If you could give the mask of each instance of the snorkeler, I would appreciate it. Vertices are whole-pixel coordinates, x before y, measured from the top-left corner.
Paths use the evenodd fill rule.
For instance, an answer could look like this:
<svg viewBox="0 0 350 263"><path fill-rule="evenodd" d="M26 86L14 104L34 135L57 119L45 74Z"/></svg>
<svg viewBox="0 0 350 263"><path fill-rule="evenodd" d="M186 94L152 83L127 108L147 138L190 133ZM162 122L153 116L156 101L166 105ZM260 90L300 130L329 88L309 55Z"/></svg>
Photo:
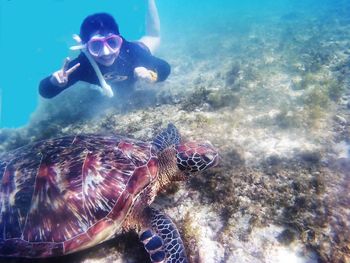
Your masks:
<svg viewBox="0 0 350 263"><path fill-rule="evenodd" d="M151 83L163 81L167 78L170 73L170 66L167 62L152 55L160 43L160 23L156 6L154 0L148 0L148 13L146 19L146 35L136 42L129 42L120 35L118 25L112 16L106 13L99 13L91 15L85 18L80 28L80 36L75 35L74 38L79 44L71 48L73 50L80 50L81 52L79 56L73 60L66 58L62 68L51 75L42 80L39 85L39 92L42 97L47 98L52 98L79 81L83 81L93 84L99 85L103 94L109 97L114 95L112 87L124 92L138 79L147 81Z"/></svg>

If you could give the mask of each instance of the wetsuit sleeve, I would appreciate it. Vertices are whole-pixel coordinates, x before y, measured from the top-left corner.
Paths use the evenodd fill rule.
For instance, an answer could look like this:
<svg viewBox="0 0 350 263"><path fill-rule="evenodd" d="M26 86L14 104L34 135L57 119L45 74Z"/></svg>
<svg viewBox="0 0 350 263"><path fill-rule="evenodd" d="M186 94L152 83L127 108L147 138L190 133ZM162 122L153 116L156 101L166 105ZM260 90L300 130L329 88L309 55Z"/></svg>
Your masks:
<svg viewBox="0 0 350 263"><path fill-rule="evenodd" d="M135 60L137 61L136 66L137 67L141 66L153 71L157 72L157 82L163 81L166 80L169 75L171 71L171 67L170 66L165 60L158 58L154 56L146 49L137 44L135 44L134 48L137 57Z"/></svg>
<svg viewBox="0 0 350 263"><path fill-rule="evenodd" d="M50 78L51 80L51 75L47 77L42 80L41 81L39 85L39 93L42 97L47 98L52 98L54 97L77 82L78 81L82 79L81 76L83 71L83 67L81 67L82 65L79 66L69 77L68 82L66 86L62 87L57 86L51 83ZM69 68L78 63L80 59L79 60L79 57L70 62L68 68Z"/></svg>

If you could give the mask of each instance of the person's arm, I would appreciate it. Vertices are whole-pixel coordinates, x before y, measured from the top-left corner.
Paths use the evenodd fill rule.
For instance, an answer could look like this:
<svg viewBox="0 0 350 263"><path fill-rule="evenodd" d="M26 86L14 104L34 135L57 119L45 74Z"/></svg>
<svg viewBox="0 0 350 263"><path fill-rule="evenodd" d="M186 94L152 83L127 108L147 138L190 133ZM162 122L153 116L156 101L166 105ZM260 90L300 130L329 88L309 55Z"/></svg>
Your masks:
<svg viewBox="0 0 350 263"><path fill-rule="evenodd" d="M53 73L52 75L45 78L40 82L39 87L39 93L42 97L47 98L51 98L57 95L67 88L69 87L78 81L77 75L74 73L81 64L76 60L72 61L67 57L64 62L63 67L59 70Z"/></svg>
<svg viewBox="0 0 350 263"><path fill-rule="evenodd" d="M39 88L39 94L44 98L48 98L46 99L52 98L59 94L60 93L65 89L69 87L60 87L53 84L52 85L51 78L52 77L51 75L47 77L40 81Z"/></svg>
<svg viewBox="0 0 350 263"><path fill-rule="evenodd" d="M147 46L153 55L156 50L160 44L160 21L157 8L155 2L155 0L147 0L148 4L147 6L146 23L146 32L145 36L141 37L138 42L141 42Z"/></svg>

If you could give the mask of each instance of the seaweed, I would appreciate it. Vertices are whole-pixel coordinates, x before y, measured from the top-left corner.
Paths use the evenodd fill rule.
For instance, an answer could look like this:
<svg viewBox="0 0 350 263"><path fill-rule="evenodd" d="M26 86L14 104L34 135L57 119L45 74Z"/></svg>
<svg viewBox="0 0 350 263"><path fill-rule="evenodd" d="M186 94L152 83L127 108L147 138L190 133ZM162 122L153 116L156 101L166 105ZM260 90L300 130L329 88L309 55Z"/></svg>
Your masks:
<svg viewBox="0 0 350 263"><path fill-rule="evenodd" d="M329 79L322 83L325 87L326 87L329 98L333 101L338 101L343 94L345 90L345 87L341 80L335 79Z"/></svg>
<svg viewBox="0 0 350 263"><path fill-rule="evenodd" d="M214 110L216 110L225 107L229 107L236 108L240 101L238 96L231 91L226 89L224 90L210 90L203 87L200 87L193 92L182 104L181 109L188 111L193 111L199 108L203 108L207 104Z"/></svg>
<svg viewBox="0 0 350 263"><path fill-rule="evenodd" d="M185 243L186 250L188 254L187 256L191 259L191 262L197 262L197 261L199 257L199 253L198 244L200 236L200 228L194 224L193 223L193 215L190 214L193 212L187 212L184 217L183 223L181 228L180 229L181 235Z"/></svg>
<svg viewBox="0 0 350 263"><path fill-rule="evenodd" d="M229 106L233 108L235 108L238 106L239 102L240 101L238 96L235 95L231 92L227 90L223 90L225 91L212 92L208 95L207 100L207 101L211 107L212 106L213 109L217 109Z"/></svg>
<svg viewBox="0 0 350 263"><path fill-rule="evenodd" d="M187 99L182 103L181 108L186 111L194 111L196 108L202 106L204 102L205 103L210 92L209 90L202 86L199 86L201 87L195 89L193 93L187 96Z"/></svg>
<svg viewBox="0 0 350 263"><path fill-rule="evenodd" d="M296 115L298 114L291 112L293 111L286 109L288 108L283 108L280 112L275 118L276 124L277 124L279 128L286 129L295 128L300 127L301 123L300 122L300 117Z"/></svg>
<svg viewBox="0 0 350 263"><path fill-rule="evenodd" d="M303 104L306 112L307 120L306 120L309 126L317 126L319 121L320 120L324 117L328 110L330 106L330 99L327 93L321 86L317 85L311 89L307 91L307 92L302 99Z"/></svg>
<svg viewBox="0 0 350 263"><path fill-rule="evenodd" d="M226 73L225 79L226 85L226 87L231 88L233 88L236 81L239 76L240 69L240 65L238 64L233 64L230 68Z"/></svg>

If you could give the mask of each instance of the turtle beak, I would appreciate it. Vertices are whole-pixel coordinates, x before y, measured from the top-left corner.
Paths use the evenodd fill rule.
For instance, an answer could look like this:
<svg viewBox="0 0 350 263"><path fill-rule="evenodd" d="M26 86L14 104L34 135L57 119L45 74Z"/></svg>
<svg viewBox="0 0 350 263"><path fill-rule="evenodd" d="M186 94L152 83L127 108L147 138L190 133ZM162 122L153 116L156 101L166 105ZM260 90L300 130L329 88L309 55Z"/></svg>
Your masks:
<svg viewBox="0 0 350 263"><path fill-rule="evenodd" d="M207 164L208 169L210 167L214 167L218 165L221 159L217 149L209 142L207 144L208 149L209 147L213 150L209 152L204 156L207 161L208 165Z"/></svg>
<svg viewBox="0 0 350 263"><path fill-rule="evenodd" d="M219 163L221 158L219 154L217 154L214 158L212 162L211 168L212 167L216 167Z"/></svg>

